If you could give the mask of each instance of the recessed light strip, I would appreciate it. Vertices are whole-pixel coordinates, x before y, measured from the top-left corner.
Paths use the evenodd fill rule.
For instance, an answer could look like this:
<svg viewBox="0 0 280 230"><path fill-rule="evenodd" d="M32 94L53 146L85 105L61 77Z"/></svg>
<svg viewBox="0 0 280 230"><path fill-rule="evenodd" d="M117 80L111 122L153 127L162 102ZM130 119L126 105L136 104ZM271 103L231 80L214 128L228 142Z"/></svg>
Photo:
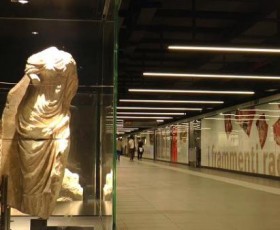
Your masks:
<svg viewBox="0 0 280 230"><path fill-rule="evenodd" d="M241 118L239 119L234 119L239 122L242 121L254 121L263 120L267 120L267 121L270 119L258 118L251 118L253 119L249 118L245 118L247 119ZM223 121L227 121L227 119L221 118L203 118L206 120L216 120Z"/></svg>
<svg viewBox="0 0 280 230"><path fill-rule="evenodd" d="M145 72L144 71L143 76L156 77L169 77L188 78L214 78L233 79L242 79L247 80L251 79L258 80L280 80L280 77L278 76L269 76L249 75L237 75L217 74L208 74L188 73L174 73L156 72Z"/></svg>
<svg viewBox="0 0 280 230"><path fill-rule="evenodd" d="M202 46L185 46L172 45L168 46L169 51L170 50L178 50L197 51L206 51L225 52L233 52L260 53L280 53L280 49L266 48L258 48L240 47L220 47Z"/></svg>
<svg viewBox="0 0 280 230"><path fill-rule="evenodd" d="M276 110L266 109L239 109L239 111L248 112L254 111L259 112L264 112L275 113L279 113L280 111L280 110Z"/></svg>
<svg viewBox="0 0 280 230"><path fill-rule="evenodd" d="M117 116L118 118L125 119L145 119L156 120L160 119L161 120L169 119L173 119L173 117L160 117L162 116L158 117L153 117L147 116L149 117L141 116Z"/></svg>
<svg viewBox="0 0 280 230"><path fill-rule="evenodd" d="M123 102L127 102L142 103L140 102L147 103L181 103L198 104L222 104L225 102L221 101L213 101L195 100L146 100L128 99L121 99L118 101Z"/></svg>
<svg viewBox="0 0 280 230"><path fill-rule="evenodd" d="M166 107L168 108L162 107L130 107L120 106L116 108L119 110L167 110L188 111L200 111L203 109L201 108L186 108Z"/></svg>
<svg viewBox="0 0 280 230"><path fill-rule="evenodd" d="M12 3L17 3L26 4L30 2L27 0L11 0Z"/></svg>
<svg viewBox="0 0 280 230"><path fill-rule="evenodd" d="M130 89L127 91L132 92L143 92L160 93L186 93L203 94L235 94L240 95L242 94L247 95L251 95L255 93L256 92L250 91L227 91L209 90L177 90L159 89Z"/></svg>
<svg viewBox="0 0 280 230"><path fill-rule="evenodd" d="M164 113L148 112L117 112L117 115L186 115L186 113Z"/></svg>
<svg viewBox="0 0 280 230"><path fill-rule="evenodd" d="M250 119L252 117L258 117L263 115L259 114L249 114L245 115L231 114L225 114L221 113L220 115L229 116L234 116L235 119L239 119L241 117L242 120L242 117L248 118ZM267 115L266 113L265 116L266 117L279 118L279 116Z"/></svg>

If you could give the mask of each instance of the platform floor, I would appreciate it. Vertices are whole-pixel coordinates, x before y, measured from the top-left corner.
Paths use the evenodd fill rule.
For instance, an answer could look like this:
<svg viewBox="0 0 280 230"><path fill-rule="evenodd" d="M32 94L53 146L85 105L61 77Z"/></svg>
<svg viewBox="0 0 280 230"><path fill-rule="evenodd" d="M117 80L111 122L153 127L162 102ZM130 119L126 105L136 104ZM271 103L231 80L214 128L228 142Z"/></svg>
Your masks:
<svg viewBox="0 0 280 230"><path fill-rule="evenodd" d="M182 165L175 165L167 163L157 162L146 160L139 161L136 159L131 163L128 158L122 157L117 166L117 230L184 230L280 230L280 181L254 177L207 169L197 169Z"/></svg>

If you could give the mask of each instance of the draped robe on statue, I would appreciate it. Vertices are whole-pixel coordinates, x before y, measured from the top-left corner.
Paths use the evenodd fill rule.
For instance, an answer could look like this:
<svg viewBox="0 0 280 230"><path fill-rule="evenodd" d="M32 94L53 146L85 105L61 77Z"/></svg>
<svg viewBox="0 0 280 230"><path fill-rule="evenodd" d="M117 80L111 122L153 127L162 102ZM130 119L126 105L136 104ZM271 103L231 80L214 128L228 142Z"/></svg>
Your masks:
<svg viewBox="0 0 280 230"><path fill-rule="evenodd" d="M70 133L69 125L70 119L70 103L76 92L78 83L76 65L74 60L71 55L65 52L57 50L54 46L32 56L27 61L24 78L9 92L2 119L2 146L1 174L9 174L9 190L8 203L13 207L25 213L38 216L42 218L48 218L54 209L59 193L63 177L70 145L69 141Z"/></svg>

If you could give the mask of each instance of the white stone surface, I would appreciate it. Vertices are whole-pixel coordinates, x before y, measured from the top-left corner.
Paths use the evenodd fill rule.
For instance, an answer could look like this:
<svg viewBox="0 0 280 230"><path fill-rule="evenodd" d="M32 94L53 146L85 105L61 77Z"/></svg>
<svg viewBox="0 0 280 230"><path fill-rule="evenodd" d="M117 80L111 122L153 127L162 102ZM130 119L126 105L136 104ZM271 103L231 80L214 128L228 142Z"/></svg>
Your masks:
<svg viewBox="0 0 280 230"><path fill-rule="evenodd" d="M79 176L77 173L73 173L68 169L66 167L63 180L59 196L58 201L75 201L82 200L83 198L83 189L79 183Z"/></svg>
<svg viewBox="0 0 280 230"><path fill-rule="evenodd" d="M113 173L111 169L110 173L107 173L106 178L106 183L103 188L103 200L108 201L112 200L113 184Z"/></svg>
<svg viewBox="0 0 280 230"><path fill-rule="evenodd" d="M54 209L61 185L68 154L69 150L69 140L70 132L69 128L70 116L69 110L71 101L77 90L78 82L76 66L75 62L71 55L54 47L51 47L28 58L24 76L18 84L9 92L2 118L2 150L1 175L5 174L9 174L9 194L8 199L11 206L25 213L38 216L42 218L48 218Z"/></svg>

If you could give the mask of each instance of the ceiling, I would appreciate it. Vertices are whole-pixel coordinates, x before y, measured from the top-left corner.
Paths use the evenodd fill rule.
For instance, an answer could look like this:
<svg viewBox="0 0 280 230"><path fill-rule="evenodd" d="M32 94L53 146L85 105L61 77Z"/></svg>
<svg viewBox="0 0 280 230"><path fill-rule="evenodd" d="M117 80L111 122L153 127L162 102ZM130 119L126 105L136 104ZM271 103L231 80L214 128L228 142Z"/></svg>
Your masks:
<svg viewBox="0 0 280 230"><path fill-rule="evenodd" d="M118 102L118 106L173 107L201 108L203 110L191 111L185 110L183 115L175 115L168 122L199 115L205 113L279 93L280 80L212 79L194 77L186 78L164 78L143 76L143 72L161 72L184 73L279 76L280 70L280 54L256 53L245 53L193 51L182 51L168 50L168 45L251 47L280 48L279 18L280 0L274 0L136 0L122 0L119 11L119 46L118 69L118 99L175 100L200 100L223 101L223 104L183 104L175 102L171 104L158 103ZM113 10L109 7L113 0L30 0L28 4L21 4L5 0L1 0L0 5L0 37L1 81L18 82L23 74L26 59L33 53L52 45L70 52L77 62L80 85L88 86L103 83L97 77L103 71L99 61L100 45L97 41L102 34L102 23L105 16L111 19ZM182 90L253 91L253 95L237 95L189 93L181 93L173 94L166 91L170 89ZM129 92L128 89L162 89L163 93L151 93ZM134 121L139 127L142 120L124 119L128 121ZM163 113L170 110L153 110L148 111ZM140 111L138 110L119 110L119 112ZM150 121L150 125L154 124L155 119ZM103 37L108 39L111 35Z"/></svg>
<svg viewBox="0 0 280 230"><path fill-rule="evenodd" d="M1 81L16 82L20 80L23 74L27 58L32 54L36 53L51 46L55 46L72 54L77 64L80 85L95 85L104 83L99 77L102 70L102 63L100 60L104 31L103 32L104 18L110 20L112 16L112 8L110 4L108 5L109 0L32 0L25 4L18 3L19 0L4 0L0 2L0 43L1 77Z"/></svg>
<svg viewBox="0 0 280 230"><path fill-rule="evenodd" d="M73 104L92 105L95 101L92 100L92 94L98 94L95 92L101 92L107 95L111 98L113 93L113 68L104 68L105 64L113 67L113 23L112 19L113 13L112 1L108 0L27 0L25 4L19 3L23 0L0 0L0 52L0 113L5 106L7 93L23 76L27 59L33 54L41 51L52 46L54 46L71 54L77 63L79 86L78 92L83 95L78 98L79 102L73 100Z"/></svg>
<svg viewBox="0 0 280 230"><path fill-rule="evenodd" d="M168 45L209 46L280 48L279 24L280 1L274 0L180 0L123 0L119 12L120 19L119 42L119 69L118 92L119 99L188 100L208 100L223 101L223 104L186 104L172 103L171 107L180 107L202 108L202 111L185 111L187 115L174 117L171 121L194 116L216 110L265 97L279 92L280 80L229 79L208 79L195 77L185 78L163 77L165 78L143 76L143 72L191 73L208 74L253 75L269 75L278 76L280 72L280 54L227 52L188 51L168 50ZM179 93L173 94L166 91L167 89L186 90L207 90L254 91L253 95L231 95L217 94ZM161 107L170 106L170 104L159 103L119 102L119 106L140 106ZM128 92L128 89L163 89L163 93L133 92Z"/></svg>

